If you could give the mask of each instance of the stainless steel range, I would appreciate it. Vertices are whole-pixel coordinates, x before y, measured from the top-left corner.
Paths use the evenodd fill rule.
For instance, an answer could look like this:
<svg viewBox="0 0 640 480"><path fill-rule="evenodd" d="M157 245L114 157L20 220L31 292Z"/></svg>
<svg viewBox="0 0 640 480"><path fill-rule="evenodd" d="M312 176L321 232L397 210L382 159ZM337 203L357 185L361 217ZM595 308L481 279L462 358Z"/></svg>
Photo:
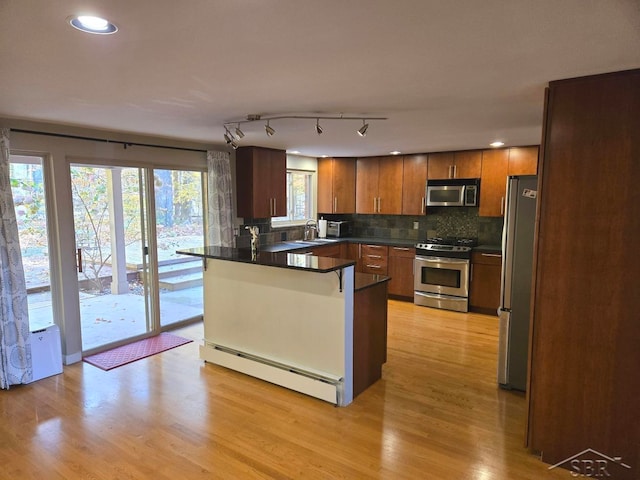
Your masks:
<svg viewBox="0 0 640 480"><path fill-rule="evenodd" d="M425 243L416 244L416 256L414 266L414 304L463 312L468 312L468 305L471 251L477 242L473 239L465 238L438 237L427 239Z"/></svg>

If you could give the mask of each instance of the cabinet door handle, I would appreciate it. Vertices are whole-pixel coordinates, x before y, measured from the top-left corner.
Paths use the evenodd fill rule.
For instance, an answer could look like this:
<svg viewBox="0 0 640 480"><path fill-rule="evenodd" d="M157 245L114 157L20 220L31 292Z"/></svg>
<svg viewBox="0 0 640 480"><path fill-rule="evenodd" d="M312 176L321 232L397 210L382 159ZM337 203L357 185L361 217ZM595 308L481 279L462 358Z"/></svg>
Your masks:
<svg viewBox="0 0 640 480"><path fill-rule="evenodd" d="M501 198L500 214L503 215L504 215L505 203L505 198L503 195Z"/></svg>
<svg viewBox="0 0 640 480"><path fill-rule="evenodd" d="M425 210L425 197L422 197L421 200L421 214L424 214Z"/></svg>
<svg viewBox="0 0 640 480"><path fill-rule="evenodd" d="M275 217L277 214L277 200L275 197L273 200L274 209L274 213L273 213Z"/></svg>
<svg viewBox="0 0 640 480"><path fill-rule="evenodd" d="M398 247L391 247L395 250L402 251L408 251L412 250L410 248Z"/></svg>
<svg viewBox="0 0 640 480"><path fill-rule="evenodd" d="M377 211L377 198L375 197L373 197L373 212L376 213Z"/></svg>
<svg viewBox="0 0 640 480"><path fill-rule="evenodd" d="M381 269L382 267L378 265L373 265L367 264L366 267L368 268Z"/></svg>
<svg viewBox="0 0 640 480"><path fill-rule="evenodd" d="M473 280L473 264L471 264L470 267L470 277L469 281L472 282Z"/></svg>
<svg viewBox="0 0 640 480"><path fill-rule="evenodd" d="M457 178L457 165L454 165L453 168L454 175L453 178Z"/></svg>
<svg viewBox="0 0 640 480"><path fill-rule="evenodd" d="M381 213L381 197L378 197L378 213Z"/></svg>
<svg viewBox="0 0 640 480"><path fill-rule="evenodd" d="M450 165L449 168L448 176L450 179L453 178L453 165Z"/></svg>
<svg viewBox="0 0 640 480"><path fill-rule="evenodd" d="M380 259L383 257L379 255L370 255L372 254L368 255L369 258L373 258Z"/></svg>
<svg viewBox="0 0 640 480"><path fill-rule="evenodd" d="M488 257L496 257L500 258L503 256L500 254L496 254L482 253L481 256Z"/></svg>
<svg viewBox="0 0 640 480"><path fill-rule="evenodd" d="M333 212L336 213L337 213L337 203L338 201L337 197L334 197L334 207Z"/></svg>
<svg viewBox="0 0 640 480"><path fill-rule="evenodd" d="M358 259L361 259L362 257L362 244L358 244Z"/></svg>

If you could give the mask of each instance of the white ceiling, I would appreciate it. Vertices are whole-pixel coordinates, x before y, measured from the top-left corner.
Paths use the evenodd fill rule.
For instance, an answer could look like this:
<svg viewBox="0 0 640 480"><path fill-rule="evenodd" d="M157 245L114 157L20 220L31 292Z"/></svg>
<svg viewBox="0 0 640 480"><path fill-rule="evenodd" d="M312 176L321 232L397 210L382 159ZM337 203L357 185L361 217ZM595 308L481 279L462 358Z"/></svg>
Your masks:
<svg viewBox="0 0 640 480"><path fill-rule="evenodd" d="M640 1L632 0L137 0L0 0L0 116L143 134L223 145L223 122L244 119L247 114L381 116L389 119L371 123L367 137L354 134L361 121L320 121L325 133L319 137L314 130L315 120L272 121L277 135L266 137L263 123L243 126L246 136L240 143L300 151L304 155L375 155L397 150L409 153L486 147L493 139L502 139L508 146L540 143L544 88L552 80L640 67ZM119 26L119 33L110 36L88 35L70 27L65 18L80 13L104 16Z"/></svg>

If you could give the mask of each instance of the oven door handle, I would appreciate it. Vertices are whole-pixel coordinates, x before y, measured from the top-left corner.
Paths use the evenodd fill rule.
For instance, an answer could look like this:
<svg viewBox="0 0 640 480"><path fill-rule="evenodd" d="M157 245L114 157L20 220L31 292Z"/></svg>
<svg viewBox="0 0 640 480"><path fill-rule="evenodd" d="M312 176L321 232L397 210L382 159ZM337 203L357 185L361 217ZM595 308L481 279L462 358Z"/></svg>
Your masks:
<svg viewBox="0 0 640 480"><path fill-rule="evenodd" d="M416 256L416 262L421 262L419 261L430 263L440 263L461 264L469 264L469 259L463 259L443 257L430 257Z"/></svg>

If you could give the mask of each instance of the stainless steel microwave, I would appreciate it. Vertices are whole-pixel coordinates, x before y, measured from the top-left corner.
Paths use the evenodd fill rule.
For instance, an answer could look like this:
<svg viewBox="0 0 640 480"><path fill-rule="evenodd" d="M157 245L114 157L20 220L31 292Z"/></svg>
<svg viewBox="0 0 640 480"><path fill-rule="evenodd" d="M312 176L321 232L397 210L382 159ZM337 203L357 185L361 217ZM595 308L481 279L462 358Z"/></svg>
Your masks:
<svg viewBox="0 0 640 480"><path fill-rule="evenodd" d="M438 206L443 207L461 206L474 207L479 205L479 195L480 179L440 179L436 180L428 180L426 187L426 206Z"/></svg>

